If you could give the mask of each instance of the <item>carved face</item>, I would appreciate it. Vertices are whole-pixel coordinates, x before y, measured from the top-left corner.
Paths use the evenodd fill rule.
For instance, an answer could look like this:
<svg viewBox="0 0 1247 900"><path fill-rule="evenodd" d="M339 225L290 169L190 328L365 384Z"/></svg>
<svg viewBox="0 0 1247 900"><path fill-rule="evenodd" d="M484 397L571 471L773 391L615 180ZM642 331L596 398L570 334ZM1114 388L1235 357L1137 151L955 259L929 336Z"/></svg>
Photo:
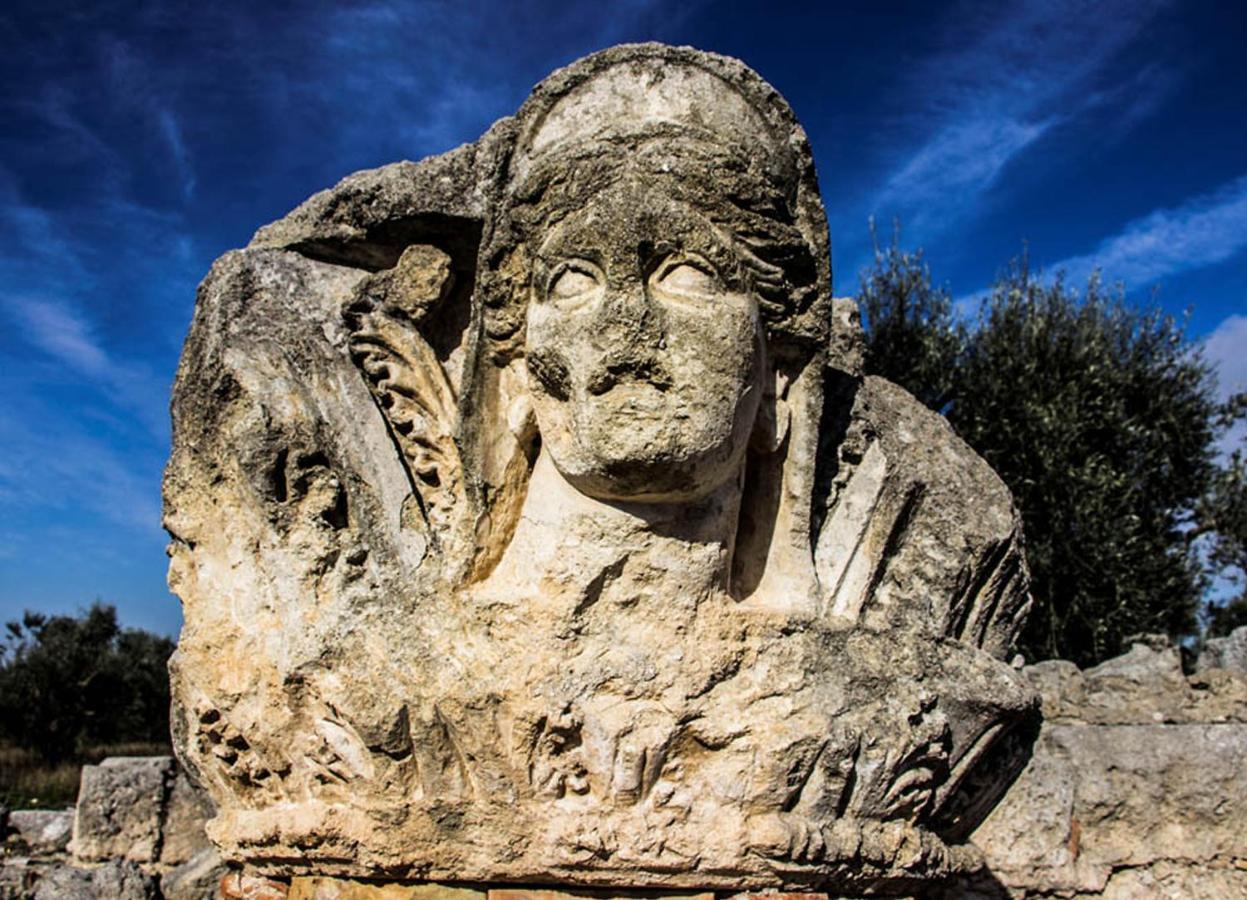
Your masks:
<svg viewBox="0 0 1247 900"><path fill-rule="evenodd" d="M657 183L646 185L628 177L599 194L544 234L537 250L532 296L527 315L527 358L536 415L544 446L565 478L582 492L602 499L673 500L696 498L738 473L759 404L763 347L757 300L746 288L729 236L688 205L676 200Z"/></svg>

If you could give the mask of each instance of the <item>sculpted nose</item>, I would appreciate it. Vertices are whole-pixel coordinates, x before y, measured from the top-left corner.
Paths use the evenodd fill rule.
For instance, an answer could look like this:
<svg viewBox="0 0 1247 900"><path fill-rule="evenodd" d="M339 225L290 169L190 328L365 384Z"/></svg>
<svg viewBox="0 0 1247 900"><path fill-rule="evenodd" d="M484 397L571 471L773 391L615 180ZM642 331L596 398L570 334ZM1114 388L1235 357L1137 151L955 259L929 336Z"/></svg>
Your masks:
<svg viewBox="0 0 1247 900"><path fill-rule="evenodd" d="M643 284L639 278L629 278L620 282L614 282L608 285L604 303L602 304L599 325L605 347L617 346L619 342L634 343L642 339L654 328L654 317L646 296Z"/></svg>
<svg viewBox="0 0 1247 900"><path fill-rule="evenodd" d="M590 392L603 393L621 381L645 381L663 389L670 384L661 360L661 352L665 344L663 324L660 313L649 301L641 279L630 279L625 283L609 286L596 323L596 342L601 353L600 361L589 384Z"/></svg>

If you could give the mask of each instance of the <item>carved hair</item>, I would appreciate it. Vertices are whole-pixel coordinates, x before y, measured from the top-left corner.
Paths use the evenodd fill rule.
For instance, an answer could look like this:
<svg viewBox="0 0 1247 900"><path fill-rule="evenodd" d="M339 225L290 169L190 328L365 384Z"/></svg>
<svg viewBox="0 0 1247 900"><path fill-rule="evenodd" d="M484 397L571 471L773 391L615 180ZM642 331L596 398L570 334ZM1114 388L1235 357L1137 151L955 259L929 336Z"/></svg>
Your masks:
<svg viewBox="0 0 1247 900"><path fill-rule="evenodd" d="M630 174L641 173L696 209L731 236L759 304L771 338L785 356L790 346L805 360L827 345L831 280L829 239L808 142L790 107L777 92L737 60L658 44L640 44L612 48L579 61L544 80L517 114L518 136L505 177L503 204L495 213L482 255L484 267L478 287L490 353L507 360L520 354L534 240L590 197ZM609 80L620 107L603 109L597 99L582 109L586 85L597 79ZM661 98L677 107L673 111L648 98L662 92L656 78L677 84L679 92ZM690 96L699 99L686 108L678 108Z"/></svg>
<svg viewBox="0 0 1247 900"><path fill-rule="evenodd" d="M510 194L508 214L531 260L542 237L564 217L582 208L591 197L626 179L638 177L703 214L732 247L734 259L724 261L724 274L756 297L771 340L800 342L808 337L793 326L817 300L820 289L814 251L799 228L789 204L790 185L779 184L729 145L711 143L681 130L667 129L667 133L642 132L620 141L594 141L578 146L575 155L540 160ZM509 301L524 306L528 293L522 289ZM515 324L518 317L507 316L508 323Z"/></svg>

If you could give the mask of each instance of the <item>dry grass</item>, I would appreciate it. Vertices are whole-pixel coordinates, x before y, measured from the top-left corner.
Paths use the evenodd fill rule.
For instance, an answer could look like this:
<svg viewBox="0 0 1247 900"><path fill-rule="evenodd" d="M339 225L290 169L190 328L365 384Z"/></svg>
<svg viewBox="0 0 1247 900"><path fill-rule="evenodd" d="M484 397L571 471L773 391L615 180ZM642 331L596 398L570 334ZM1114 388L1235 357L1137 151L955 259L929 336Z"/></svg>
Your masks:
<svg viewBox="0 0 1247 900"><path fill-rule="evenodd" d="M86 749L74 760L52 765L42 760L34 752L27 749L0 744L0 803L13 809L44 808L68 808L76 802L81 768L84 764L94 764L109 756L144 756L168 754L171 750L166 745L146 743L123 744L94 746Z"/></svg>

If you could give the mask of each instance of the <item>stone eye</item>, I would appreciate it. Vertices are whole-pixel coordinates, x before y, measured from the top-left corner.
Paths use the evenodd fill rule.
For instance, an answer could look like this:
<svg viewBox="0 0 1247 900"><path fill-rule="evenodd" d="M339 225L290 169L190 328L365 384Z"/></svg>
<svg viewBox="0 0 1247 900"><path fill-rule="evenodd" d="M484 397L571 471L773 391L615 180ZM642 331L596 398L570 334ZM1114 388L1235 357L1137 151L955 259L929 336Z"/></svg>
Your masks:
<svg viewBox="0 0 1247 900"><path fill-rule="evenodd" d="M554 301L574 301L586 299L600 287L601 282L597 275L586 267L576 266L567 266L554 275L548 289L548 297Z"/></svg>
<svg viewBox="0 0 1247 900"><path fill-rule="evenodd" d="M712 296L720 292L718 280L706 267L689 261L681 261L660 268L656 274L654 282L663 292L690 297Z"/></svg>

